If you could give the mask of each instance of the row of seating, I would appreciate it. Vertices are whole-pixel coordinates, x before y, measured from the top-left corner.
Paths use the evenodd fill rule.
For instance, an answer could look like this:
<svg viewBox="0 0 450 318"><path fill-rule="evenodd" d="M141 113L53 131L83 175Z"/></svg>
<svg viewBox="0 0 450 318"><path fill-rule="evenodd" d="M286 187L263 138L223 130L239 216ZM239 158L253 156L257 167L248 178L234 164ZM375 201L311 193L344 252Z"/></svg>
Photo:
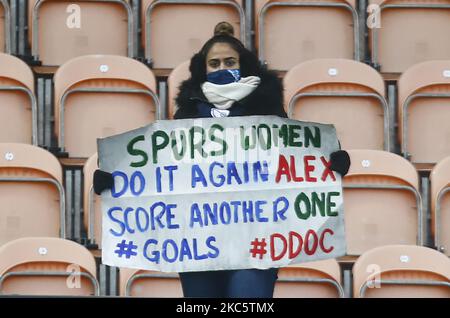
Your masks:
<svg viewBox="0 0 450 318"><path fill-rule="evenodd" d="M12 241L0 247L0 295L43 295L90 296L99 295L99 285L96 272L95 260L88 250L74 242L56 238L30 237ZM353 267L353 298L391 297L450 297L450 259L436 251L425 247L406 245L391 245L374 248L360 256ZM280 269L275 287L274 297L293 298L309 298L344 297L344 293L340 267L335 259L326 260L287 266ZM120 296L155 297L182 297L181 285L177 274L153 271L121 268L119 282Z"/></svg>
<svg viewBox="0 0 450 318"><path fill-rule="evenodd" d="M362 63L344 59L317 59L300 64L291 69L284 77L285 97L285 108L290 118L334 124L343 148L384 150L401 153L412 162L434 164L450 154L450 146L448 142L450 110L448 103L450 95L450 60L425 62L414 66L402 74L398 82L398 100L396 112L392 101L387 101L383 79L377 71ZM105 55L90 55L73 59L59 67L54 77L54 125L48 121L57 140L57 145L72 158L87 158L96 151L96 138L116 134L151 123L156 119L163 119L167 109L159 102L154 74L142 63L125 57ZM0 71L0 95L1 101L0 142L20 142L37 144L38 126L42 130L44 120L36 100L33 73L25 63L10 55L0 53L0 63L4 65ZM184 62L174 69L168 78L168 98L167 117L171 120L176 110L175 99L180 83L189 77L188 62ZM396 152L396 134L402 148ZM398 120L399 130L393 129ZM161 100L167 97L160 93Z"/></svg>
<svg viewBox="0 0 450 318"><path fill-rule="evenodd" d="M448 228L450 224L450 156L435 166L431 174L431 214L433 222L430 230L424 218L429 214L423 202L417 172L409 161L399 156L388 152L372 150L348 150L353 164L344 180L345 224L348 255L359 255L374 247L394 244L425 245L425 233L433 232L435 246L450 257L450 232ZM62 184L62 167L56 158L49 152L39 147L23 144L0 144L0 187L2 195L0 197L0 245L17 238L29 236L71 237L65 233L67 220L73 215L65 212L65 190ZM101 197L94 195L92 188L93 173L97 167L97 155L93 155L84 165L82 198L83 206L83 224L89 244L97 244L98 250L102 249L102 222Z"/></svg>
<svg viewBox="0 0 450 318"><path fill-rule="evenodd" d="M395 2L391 0L375 0L360 2L353 0L324 0L317 2L302 0L259 0L255 1L233 0L208 1L204 0L191 0L169 1L159 0L63 1L29 0L28 5L28 36L23 47L29 46L34 62L39 61L44 65L58 66L77 56L91 54L108 54L135 57L140 55L156 69L172 69L193 55L211 35L214 27L219 21L229 21L235 28L236 36L249 46L254 46L258 51L260 59L272 69L285 71L306 60L318 58L343 58L361 61L366 60L365 55L370 52L369 62L385 73L401 73L411 66L425 60L450 59L450 43L447 36L450 24L450 2L446 0L425 1L421 0ZM12 36L10 30L20 29L20 26L10 26L9 8L7 0L1 1L4 20L0 29L1 39L0 46L7 53ZM251 40L255 32L255 45ZM140 50L138 42L142 43L142 54ZM22 5L28 2L18 1Z"/></svg>

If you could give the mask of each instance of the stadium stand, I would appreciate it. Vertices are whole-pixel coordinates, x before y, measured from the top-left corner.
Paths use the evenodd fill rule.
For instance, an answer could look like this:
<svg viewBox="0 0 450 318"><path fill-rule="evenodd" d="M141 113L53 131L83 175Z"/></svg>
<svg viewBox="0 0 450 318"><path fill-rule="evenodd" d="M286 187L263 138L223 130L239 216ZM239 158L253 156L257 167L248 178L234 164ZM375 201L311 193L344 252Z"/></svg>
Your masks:
<svg viewBox="0 0 450 318"><path fill-rule="evenodd" d="M286 71L298 64L307 60L319 58L340 58L360 60L359 54L359 34L358 17L355 8L355 2L351 0L295 1L262 0L255 2L257 45L260 60L265 63L273 70Z"/></svg>
<svg viewBox="0 0 450 318"><path fill-rule="evenodd" d="M433 164L450 155L450 145L447 138L450 134L450 108L448 107L450 102L450 60L444 61L430 61L418 64L413 66L403 73L398 82L398 103L399 125L399 135L402 154L414 163L429 164Z"/></svg>
<svg viewBox="0 0 450 318"><path fill-rule="evenodd" d="M168 119L173 119L174 116L177 110L177 105L176 107L175 99L179 91L179 87L183 81L189 79L190 75L189 69L190 61L186 61L177 66L170 74L167 80L168 94Z"/></svg>
<svg viewBox="0 0 450 318"><path fill-rule="evenodd" d="M435 298L439 297L450 298L450 260L444 255L432 249L425 247L406 245L393 245L374 248L361 255L354 265L353 269L354 287L354 297L359 298L363 297L370 298L396 298L409 297L420 298L431 297Z"/></svg>
<svg viewBox="0 0 450 318"><path fill-rule="evenodd" d="M345 219L345 226L348 255L359 255L372 248L384 245L401 244L412 245L416 244L423 245L423 213L421 196L419 192L418 175L413 165L400 156L388 152L373 150L348 150L352 164L348 173L343 179Z"/></svg>
<svg viewBox="0 0 450 318"><path fill-rule="evenodd" d="M290 118L309 121L334 124L343 149L363 149L390 150L390 139L389 118L390 114L387 103L384 97L385 93L383 80L377 72L365 64L351 60L339 59L316 59L299 64L288 71L284 78L285 98L285 108Z"/></svg>
<svg viewBox="0 0 450 318"><path fill-rule="evenodd" d="M69 157L87 158L96 152L96 138L106 137L146 125L158 118L159 104L156 94L156 83L154 75L145 65L137 61L126 57L103 55L91 55L76 58L71 60L60 67L54 76L55 124L55 130L61 150L69 153Z"/></svg>
<svg viewBox="0 0 450 318"><path fill-rule="evenodd" d="M297 265L293 265L280 268L278 275L278 279L275 286L274 298L331 298L344 297L344 292L341 283L341 274L339 265L337 261L333 259L328 260L304 263Z"/></svg>
<svg viewBox="0 0 450 318"><path fill-rule="evenodd" d="M37 110L36 99L34 93L34 77L32 71L24 62L17 58L8 54L0 53L0 142L11 142L25 143L37 145Z"/></svg>
<svg viewBox="0 0 450 318"><path fill-rule="evenodd" d="M94 258L83 246L71 241L57 238L37 237L28 237L12 241L0 247L0 294L7 295L35 295L82 296L99 295L99 288L96 276L96 266Z"/></svg>
<svg viewBox="0 0 450 318"><path fill-rule="evenodd" d="M400 0L369 0L370 5L378 5L372 13L374 17L370 19L374 26L368 28L370 40L371 58L373 65L385 73L401 73L413 65L424 61L450 58L450 43L447 38L450 30L450 0L414 0L410 1Z"/></svg>
<svg viewBox="0 0 450 318"><path fill-rule="evenodd" d="M450 183L450 157L447 157L439 162L433 169L430 174L431 188L431 228L434 235L434 243L437 249L446 254L444 255L450 256Z"/></svg>
<svg viewBox="0 0 450 318"><path fill-rule="evenodd" d="M241 1L223 0L217 1L199 0L169 1L161 0L142 0L142 10L144 25L142 35L145 48L145 60L155 69L173 69L179 64L188 59L201 48L205 41L213 35L214 26L221 21L228 21L233 25L236 37L240 37L244 44L248 41L246 37L247 33L245 16Z"/></svg>
<svg viewBox="0 0 450 318"><path fill-rule="evenodd" d="M251 49L256 48L259 58L285 82L285 109L293 119L335 124L341 147L349 152L352 162L349 173L343 180L347 256L339 259L281 267L275 290L275 297L371 297L450 297L450 147L448 142L450 111L447 106L450 94L450 0L217 0L0 0L0 165L0 295L30 295L152 297L183 297L178 274L113 267L101 263L101 197L94 194L92 188L93 173L97 168L96 139L134 129L160 119L172 119L176 111L175 99L180 83L189 77L189 59L213 33L214 24L226 20L234 26L235 34ZM42 148L54 151L58 158Z"/></svg>
<svg viewBox="0 0 450 318"><path fill-rule="evenodd" d="M70 1L28 0L28 15L29 27L28 40L31 45L32 56L35 61L39 61L46 66L58 66L77 56L92 54L104 54L134 57L135 33L132 11L128 1L120 0L98 1L99 0ZM110 36L113 31L114 37Z"/></svg>
<svg viewBox="0 0 450 318"><path fill-rule="evenodd" d="M0 0L0 52L11 53L11 19L10 8L9 4L7 0Z"/></svg>
<svg viewBox="0 0 450 318"><path fill-rule="evenodd" d="M1 208L0 215L0 245L17 238L29 236L38 236L65 237L65 197L62 182L62 171L60 163L53 155L45 150L32 145L8 143L0 143L0 204Z"/></svg>
<svg viewBox="0 0 450 318"><path fill-rule="evenodd" d="M182 297L182 290L179 276L175 273L164 273L155 271L121 268L120 271L120 295L123 296L148 297Z"/></svg>

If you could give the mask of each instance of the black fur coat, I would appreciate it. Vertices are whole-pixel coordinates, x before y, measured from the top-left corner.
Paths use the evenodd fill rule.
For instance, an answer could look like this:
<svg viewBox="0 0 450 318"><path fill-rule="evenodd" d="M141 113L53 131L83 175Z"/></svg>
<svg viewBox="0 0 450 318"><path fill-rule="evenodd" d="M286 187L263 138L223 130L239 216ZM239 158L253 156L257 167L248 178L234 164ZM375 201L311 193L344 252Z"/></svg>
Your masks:
<svg viewBox="0 0 450 318"><path fill-rule="evenodd" d="M274 72L264 71L260 74L261 82L257 88L250 95L235 103L240 103L244 110L243 116L250 115L276 115L282 117L288 117L283 107L283 88L280 80ZM183 82L180 87L180 91L175 101L178 106L178 109L174 116L175 119L195 118L199 117L197 106L197 102L208 102L201 89L201 83L195 82L192 78Z"/></svg>

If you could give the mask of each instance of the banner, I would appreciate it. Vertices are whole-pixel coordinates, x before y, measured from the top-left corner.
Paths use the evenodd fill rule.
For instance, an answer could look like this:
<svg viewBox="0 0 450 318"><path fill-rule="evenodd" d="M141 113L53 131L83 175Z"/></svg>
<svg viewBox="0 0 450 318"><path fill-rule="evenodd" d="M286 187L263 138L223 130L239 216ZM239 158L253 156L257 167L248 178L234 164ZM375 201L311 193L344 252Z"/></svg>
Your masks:
<svg viewBox="0 0 450 318"><path fill-rule="evenodd" d="M257 268L262 269L343 256L346 252L341 177L329 169L329 155L340 148L333 125L304 122L272 116L249 116L247 117L165 120L122 134L98 140L99 168L113 174L115 183L113 190L102 192L102 261L106 265L173 272Z"/></svg>

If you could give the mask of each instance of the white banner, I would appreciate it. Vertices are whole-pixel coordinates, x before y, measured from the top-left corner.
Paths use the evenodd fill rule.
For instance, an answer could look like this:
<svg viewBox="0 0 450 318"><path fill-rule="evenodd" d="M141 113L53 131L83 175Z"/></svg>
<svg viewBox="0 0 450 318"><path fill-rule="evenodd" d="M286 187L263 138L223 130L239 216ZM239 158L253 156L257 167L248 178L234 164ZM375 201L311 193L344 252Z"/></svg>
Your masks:
<svg viewBox="0 0 450 318"><path fill-rule="evenodd" d="M343 256L346 252L341 177L328 168L330 154L339 148L335 130L332 125L304 122L272 116L251 116L245 117L172 120L162 120L145 127L98 141L100 169L113 173L115 184L113 190L102 192L103 234L103 264L114 266L174 272L254 268L262 269Z"/></svg>

